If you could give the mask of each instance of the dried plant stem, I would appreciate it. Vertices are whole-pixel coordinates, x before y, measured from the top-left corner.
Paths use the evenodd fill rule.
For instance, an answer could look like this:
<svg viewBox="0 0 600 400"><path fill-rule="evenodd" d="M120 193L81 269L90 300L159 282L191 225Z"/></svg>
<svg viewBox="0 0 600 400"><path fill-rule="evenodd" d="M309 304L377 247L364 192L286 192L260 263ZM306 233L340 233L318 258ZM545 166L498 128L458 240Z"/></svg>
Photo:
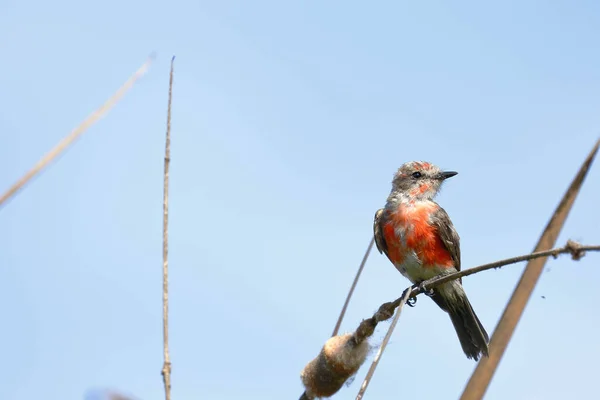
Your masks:
<svg viewBox="0 0 600 400"><path fill-rule="evenodd" d="M364 381L356 399L362 399L376 367L387 344L400 315L401 307L411 298L449 281L485 271L525 261L544 258L551 256L555 258L561 254L570 253L574 261L584 257L586 251L600 251L600 245L584 246L569 240L565 246L553 249L510 258L486 264L454 273L441 275L405 289L401 297L393 301L382 304L373 316L362 321L353 333L353 339L357 347L371 336L380 322L390 319L398 308L394 321L391 325L372 365ZM313 397L308 395L306 390L299 399L304 400L312 400ZM310 382L310 386L317 387L322 383L316 382Z"/></svg>
<svg viewBox="0 0 600 400"><path fill-rule="evenodd" d="M489 356L481 359L469 380L460 398L462 400L478 400L483 398L487 389L505 351L543 270L545 263L545 259L539 259L528 263L490 339ZM569 213L600 146L599 139L584 161L549 221L535 247L534 252L551 248L554 246Z"/></svg>
<svg viewBox="0 0 600 400"><path fill-rule="evenodd" d="M549 250L532 253L525 255L504 259L465 270L449 274L439 276L423 282L421 285L412 285L409 298L415 297L423 292L447 282L488 270L500 268L509 265L531 260L550 256L555 257L562 254L570 253L574 260L578 260L584 255L586 251L600 251L600 245L583 246L569 240L565 246ZM382 306L390 305L394 310L401 302L401 297L390 303L386 303Z"/></svg>
<svg viewBox="0 0 600 400"><path fill-rule="evenodd" d="M168 324L168 233L168 199L169 177L170 153L171 106L172 100L172 94L174 62L175 57L173 57L171 63L168 100L167 119L166 137L164 165L163 226L163 351L164 361L162 369L162 373L165 390L165 399L170 400L171 396L171 364L169 352L169 340L168 335L169 331Z"/></svg>
<svg viewBox="0 0 600 400"><path fill-rule="evenodd" d="M401 314L402 308L409 298L411 293L411 289L406 289L401 297L400 302L396 310L393 320L375 357L357 395L356 400L360 400L362 399L370 381L375 372L377 366L384 350L388 343Z"/></svg>
<svg viewBox="0 0 600 400"><path fill-rule="evenodd" d="M358 269L355 277L347 296L333 331L332 336L334 336L338 333L345 314L351 298L356 287L361 274L363 270L371 250L374 244L374 236L370 242L365 253Z"/></svg>
<svg viewBox="0 0 600 400"><path fill-rule="evenodd" d="M36 175L78 138L83 133L92 125L107 113L123 96L133 85L139 78L143 76L154 59L154 55L151 55L148 59L104 104L90 115L77 127L67 136L60 141L53 149L46 154L24 175L9 188L5 193L0 196L0 208L3 207L4 203L16 194L20 190Z"/></svg>
<svg viewBox="0 0 600 400"><path fill-rule="evenodd" d="M557 248L549 250L536 252L526 255L519 256L506 259L486 264L436 278L426 281L421 286L427 290L433 287L440 285L449 281L457 279L491 269L501 268L501 267L525 261L551 256L555 258L561 254L570 253L575 260L579 260L583 256L586 251L600 251L600 245L588 246L582 246L572 241L568 241L564 247ZM418 287L413 287L411 297L413 297L422 292Z"/></svg>

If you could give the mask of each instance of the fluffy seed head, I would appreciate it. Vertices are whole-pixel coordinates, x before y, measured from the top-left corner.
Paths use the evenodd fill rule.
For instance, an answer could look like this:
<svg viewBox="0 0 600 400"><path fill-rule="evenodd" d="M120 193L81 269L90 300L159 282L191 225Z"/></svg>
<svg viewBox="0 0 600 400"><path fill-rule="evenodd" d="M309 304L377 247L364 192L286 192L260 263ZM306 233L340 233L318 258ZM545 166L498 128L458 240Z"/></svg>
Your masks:
<svg viewBox="0 0 600 400"><path fill-rule="evenodd" d="M369 350L368 342L365 340L358 344L353 338L353 334L349 333L332 337L327 341L318 356L306 365L301 374L301 378L307 393L310 397L317 398L329 397L336 393L343 385L351 377L356 373L365 360Z"/></svg>

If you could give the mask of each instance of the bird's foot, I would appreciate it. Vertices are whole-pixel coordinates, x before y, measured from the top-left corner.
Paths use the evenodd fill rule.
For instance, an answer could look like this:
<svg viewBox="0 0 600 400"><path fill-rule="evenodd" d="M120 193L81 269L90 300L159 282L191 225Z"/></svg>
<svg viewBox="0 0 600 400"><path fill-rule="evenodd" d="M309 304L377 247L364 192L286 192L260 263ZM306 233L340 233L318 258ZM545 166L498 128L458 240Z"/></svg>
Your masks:
<svg viewBox="0 0 600 400"><path fill-rule="evenodd" d="M406 302L407 305L411 307L415 307L417 301L417 297L410 297Z"/></svg>
<svg viewBox="0 0 600 400"><path fill-rule="evenodd" d="M434 292L432 288L428 289L426 286L425 281L420 283L419 283L418 287L420 292L425 294L426 296L431 297L434 295Z"/></svg>

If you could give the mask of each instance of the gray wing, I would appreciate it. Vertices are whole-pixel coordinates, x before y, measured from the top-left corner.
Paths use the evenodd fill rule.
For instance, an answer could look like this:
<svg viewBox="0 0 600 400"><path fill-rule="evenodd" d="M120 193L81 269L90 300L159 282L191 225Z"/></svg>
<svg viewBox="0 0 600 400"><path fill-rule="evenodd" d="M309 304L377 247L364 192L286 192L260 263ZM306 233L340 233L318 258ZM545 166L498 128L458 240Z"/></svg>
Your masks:
<svg viewBox="0 0 600 400"><path fill-rule="evenodd" d="M374 237L377 248L380 253L385 253L387 256L387 245L384 238L382 229L383 229L382 222L383 224L384 209L378 209L375 214L373 227L374 233Z"/></svg>
<svg viewBox="0 0 600 400"><path fill-rule="evenodd" d="M460 271L461 267L460 238L447 213L443 208L439 207L437 211L432 214L431 219L432 224L436 229L439 236L452 258L456 269Z"/></svg>

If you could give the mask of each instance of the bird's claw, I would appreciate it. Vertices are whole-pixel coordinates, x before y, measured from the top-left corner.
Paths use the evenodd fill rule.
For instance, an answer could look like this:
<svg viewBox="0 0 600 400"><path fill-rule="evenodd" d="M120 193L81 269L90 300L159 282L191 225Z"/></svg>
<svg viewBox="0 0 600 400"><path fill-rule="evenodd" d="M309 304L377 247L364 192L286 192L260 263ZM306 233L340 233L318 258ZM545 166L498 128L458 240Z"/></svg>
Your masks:
<svg viewBox="0 0 600 400"><path fill-rule="evenodd" d="M431 297L434 295L434 292L432 288L428 289L426 286L425 282L421 282L418 286L420 292L425 294L426 296Z"/></svg>
<svg viewBox="0 0 600 400"><path fill-rule="evenodd" d="M416 297L410 297L406 302L407 305L411 307L414 307L416 305L417 299Z"/></svg>
<svg viewBox="0 0 600 400"><path fill-rule="evenodd" d="M425 282L420 282L422 283L419 283L417 287L418 287L420 293L423 293L429 297L433 297L434 293L433 289L428 289L426 286ZM406 302L407 306L413 307L415 306L417 301L417 297L410 297Z"/></svg>

